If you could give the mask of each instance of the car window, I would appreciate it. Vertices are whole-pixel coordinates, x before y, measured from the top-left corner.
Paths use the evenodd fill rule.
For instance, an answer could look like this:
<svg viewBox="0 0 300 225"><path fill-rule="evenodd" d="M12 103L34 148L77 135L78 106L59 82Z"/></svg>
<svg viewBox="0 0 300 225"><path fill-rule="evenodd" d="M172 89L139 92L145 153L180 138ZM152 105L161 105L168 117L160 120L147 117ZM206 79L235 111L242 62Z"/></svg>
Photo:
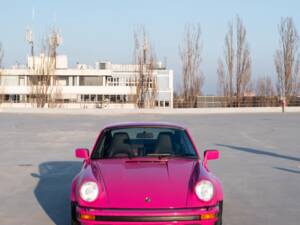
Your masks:
<svg viewBox="0 0 300 225"><path fill-rule="evenodd" d="M92 159L99 159L120 158L127 157L125 158L142 157L189 157L196 158L197 156L196 152L185 130L181 129L169 128L147 127L130 127L126 128L114 128L105 130L99 141L97 143L92 155Z"/></svg>

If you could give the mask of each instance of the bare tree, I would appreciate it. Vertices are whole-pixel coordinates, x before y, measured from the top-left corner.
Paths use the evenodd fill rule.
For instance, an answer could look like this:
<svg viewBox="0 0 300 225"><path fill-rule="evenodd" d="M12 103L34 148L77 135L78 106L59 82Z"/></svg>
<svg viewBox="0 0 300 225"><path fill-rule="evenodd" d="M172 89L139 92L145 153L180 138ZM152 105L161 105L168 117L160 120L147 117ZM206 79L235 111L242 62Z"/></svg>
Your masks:
<svg viewBox="0 0 300 225"><path fill-rule="evenodd" d="M225 60L227 68L227 78L225 79L226 83L226 91L228 98L229 96L230 103L231 105L232 98L234 94L234 89L233 91L234 85L233 86L234 67L234 58L235 56L233 38L233 24L230 24L229 27L228 32L225 38L225 50L224 52Z"/></svg>
<svg viewBox="0 0 300 225"><path fill-rule="evenodd" d="M57 81L55 73L56 65L56 50L60 42L60 38L58 33L54 28L45 42L43 40L42 45L41 52L37 60L34 60L35 56L32 54L32 65L29 65L29 70L30 78L29 82L30 88L30 101L38 107L41 108L45 107L48 102L48 106L55 101L55 97L59 95L59 88L57 85Z"/></svg>
<svg viewBox="0 0 300 225"><path fill-rule="evenodd" d="M218 63L218 67L217 71L218 77L218 95L221 96L226 96L229 94L227 93L229 88L228 89L228 85L226 79L224 64L223 64L222 60L219 60Z"/></svg>
<svg viewBox="0 0 300 225"><path fill-rule="evenodd" d="M280 37L280 47L276 52L274 61L277 75L277 85L278 93L281 97L283 101L288 100L290 96L294 96L297 94L300 65L299 41L299 37L294 23L292 18L288 17L286 18L282 18L278 28L279 33Z"/></svg>
<svg viewBox="0 0 300 225"><path fill-rule="evenodd" d="M256 96L272 97L275 96L275 93L272 78L268 76L265 77L257 79L255 91L256 92Z"/></svg>
<svg viewBox="0 0 300 225"><path fill-rule="evenodd" d="M250 52L246 38L246 30L243 24L243 23L239 17L237 17L236 21L237 43L236 64L236 89L237 103L239 107L240 105L240 97L244 95L245 91L246 91L251 80L251 65Z"/></svg>
<svg viewBox="0 0 300 225"><path fill-rule="evenodd" d="M230 89L229 84L230 84L229 80L225 80L229 78L227 78L225 72L225 68L223 63L222 60L219 59L218 64L217 75L218 73L218 84L217 82L218 88L217 86L218 95L224 97L223 107L226 106L224 107L228 106L229 103L230 105L230 100L232 99L230 96Z"/></svg>
<svg viewBox="0 0 300 225"><path fill-rule="evenodd" d="M3 80L1 75L2 75L1 71L0 72L0 105L3 102L4 98L3 92L4 94ZM2 45L2 43L0 43L0 70L3 70L2 69L2 63L4 55L4 51Z"/></svg>
<svg viewBox="0 0 300 225"><path fill-rule="evenodd" d="M229 98L230 106L233 102L233 97L235 94L237 102L237 106L240 106L242 96L251 89L251 59L249 47L246 37L247 32L245 27L242 21L238 15L235 21L235 30L233 23L229 23L228 31L225 37L224 58L225 63L226 67L225 68L222 60L219 60L218 74L219 76L219 89L222 89L224 94ZM223 65L223 69L221 70L221 66L219 65Z"/></svg>
<svg viewBox="0 0 300 225"><path fill-rule="evenodd" d="M197 102L197 96L202 94L202 88L204 81L204 76L201 70L201 64L202 60L201 56L202 52L202 48L201 31L200 24L186 24L182 45L180 47L180 55L182 66L182 70L183 96L186 103L190 106L195 107Z"/></svg>
<svg viewBox="0 0 300 225"><path fill-rule="evenodd" d="M146 32L145 28L138 28L134 33L134 43L135 41L134 56L135 64L137 67L136 87L137 97L136 103L139 108L152 108L155 106L155 102L157 94L157 82L155 74L156 63L156 59L154 50L150 42L149 34Z"/></svg>
<svg viewBox="0 0 300 225"><path fill-rule="evenodd" d="M256 80L255 88L255 92L256 98L255 97L256 102L255 105L258 106L274 106L278 105L278 101L274 87L273 82L270 76L264 76L266 77L261 77Z"/></svg>
<svg viewBox="0 0 300 225"><path fill-rule="evenodd" d="M218 95L221 96L227 96L227 88L228 90L227 86L226 81L224 64L223 64L222 60L219 59L218 64L217 75L218 73Z"/></svg>

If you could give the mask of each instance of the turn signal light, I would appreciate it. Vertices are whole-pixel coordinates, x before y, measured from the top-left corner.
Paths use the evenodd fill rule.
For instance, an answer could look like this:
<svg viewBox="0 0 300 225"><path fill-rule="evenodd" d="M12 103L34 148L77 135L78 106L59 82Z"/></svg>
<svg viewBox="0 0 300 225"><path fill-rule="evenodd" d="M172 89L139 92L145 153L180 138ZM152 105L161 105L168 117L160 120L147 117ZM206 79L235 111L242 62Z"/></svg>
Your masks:
<svg viewBox="0 0 300 225"><path fill-rule="evenodd" d="M80 219L85 220L95 220L95 216L94 215L86 214L81 214L80 217Z"/></svg>
<svg viewBox="0 0 300 225"><path fill-rule="evenodd" d="M200 215L200 219L202 220L206 220L215 219L216 218L216 214L212 213L208 213Z"/></svg>

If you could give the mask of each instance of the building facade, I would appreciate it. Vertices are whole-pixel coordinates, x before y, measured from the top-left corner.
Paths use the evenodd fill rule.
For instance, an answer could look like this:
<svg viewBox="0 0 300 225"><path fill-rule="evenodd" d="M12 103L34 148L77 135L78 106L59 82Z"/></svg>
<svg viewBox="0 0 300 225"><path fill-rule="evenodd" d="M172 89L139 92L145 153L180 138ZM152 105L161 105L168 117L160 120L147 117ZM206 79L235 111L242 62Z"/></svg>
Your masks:
<svg viewBox="0 0 300 225"><path fill-rule="evenodd" d="M102 61L96 62L95 66L91 66L83 64L77 64L75 68L69 68L67 56L62 55L58 55L56 59L56 64L54 72L55 81L51 80L51 90L55 90L55 97L57 105L64 108L136 108L137 82L138 72L137 65L129 64L113 64L107 61ZM1 82L0 93L2 101L0 107L32 107L34 106L30 100L32 81L35 75L31 67L38 63L39 57L28 57L28 61L27 66L14 66L8 69L5 68L0 70L0 76ZM165 68L161 63L158 63L153 71L153 76L156 81L155 107L165 108L169 108L173 106L173 71Z"/></svg>

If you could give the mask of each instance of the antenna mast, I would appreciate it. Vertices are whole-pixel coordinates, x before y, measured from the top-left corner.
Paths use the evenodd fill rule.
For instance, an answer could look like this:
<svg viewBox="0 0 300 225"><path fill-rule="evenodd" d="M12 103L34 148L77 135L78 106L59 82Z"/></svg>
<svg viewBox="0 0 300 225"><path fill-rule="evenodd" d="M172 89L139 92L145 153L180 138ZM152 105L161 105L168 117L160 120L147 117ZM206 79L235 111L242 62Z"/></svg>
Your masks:
<svg viewBox="0 0 300 225"><path fill-rule="evenodd" d="M56 67L56 61L57 51L56 51L59 46L62 42L62 38L58 31L54 28L52 32L50 38L49 36L50 53L50 59L53 60L54 65L53 65L55 69Z"/></svg>
<svg viewBox="0 0 300 225"><path fill-rule="evenodd" d="M35 67L35 64L34 49L33 30L32 32L33 28L33 23L35 15L35 11L33 7L32 12L32 24L30 29L29 27L26 31L26 40L30 46L30 54L32 58L32 69L36 68ZM31 66L29 65L28 65L29 67Z"/></svg>

